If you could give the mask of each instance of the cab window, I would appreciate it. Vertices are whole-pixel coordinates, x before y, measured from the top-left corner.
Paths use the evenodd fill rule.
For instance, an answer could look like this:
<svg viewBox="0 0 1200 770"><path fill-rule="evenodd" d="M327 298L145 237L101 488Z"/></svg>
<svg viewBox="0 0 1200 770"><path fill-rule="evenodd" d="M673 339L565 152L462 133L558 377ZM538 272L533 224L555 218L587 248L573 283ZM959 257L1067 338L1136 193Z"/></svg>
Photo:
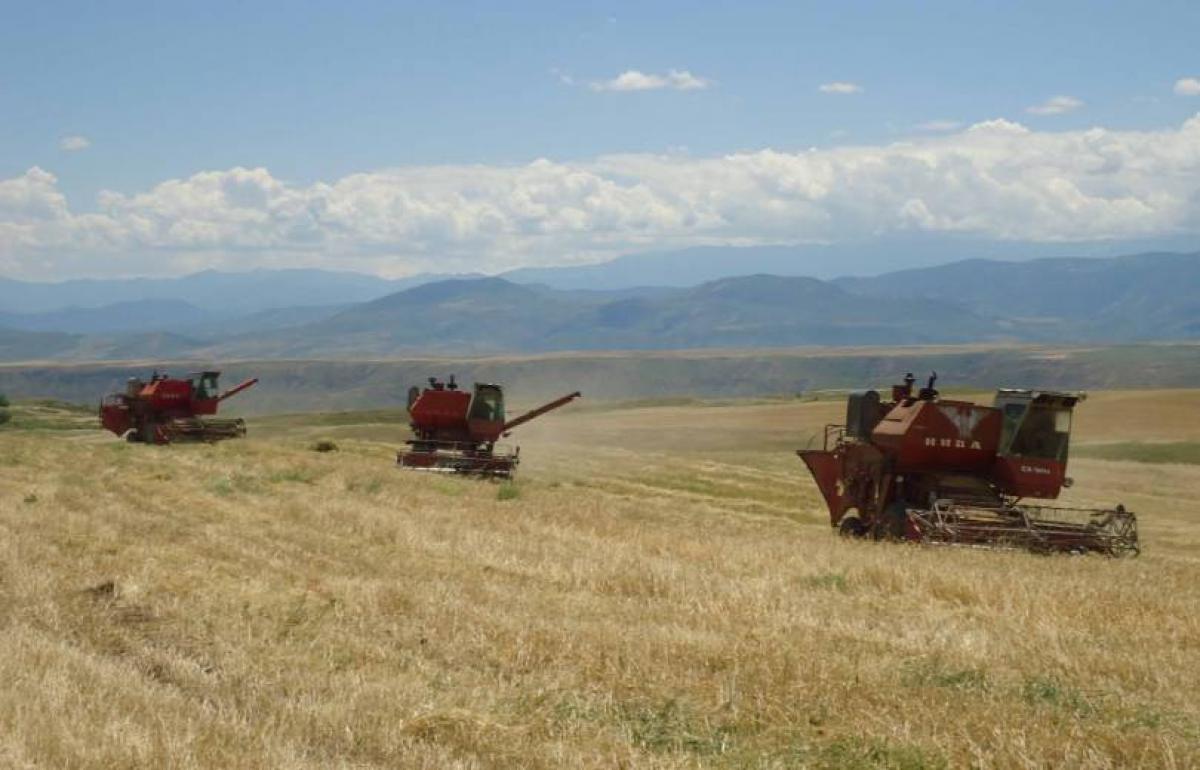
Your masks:
<svg viewBox="0 0 1200 770"><path fill-rule="evenodd" d="M1071 423L1071 410L1034 404L1029 407L1009 445L1007 453L1011 455L1063 461L1067 453ZM1006 428L1008 427L1006 410Z"/></svg>
<svg viewBox="0 0 1200 770"><path fill-rule="evenodd" d="M504 422L504 410L502 393L498 389L492 388L481 388L476 391L470 410L469 419L497 422Z"/></svg>
<svg viewBox="0 0 1200 770"><path fill-rule="evenodd" d="M202 374L197 381L195 389L195 398L198 400L204 400L216 397L218 389L217 382L217 376L214 374Z"/></svg>
<svg viewBox="0 0 1200 770"><path fill-rule="evenodd" d="M1013 441L1020 427L1028 405L1024 403L1008 403L1003 405L1002 410L1003 420L1001 442L1001 454L1007 454Z"/></svg>

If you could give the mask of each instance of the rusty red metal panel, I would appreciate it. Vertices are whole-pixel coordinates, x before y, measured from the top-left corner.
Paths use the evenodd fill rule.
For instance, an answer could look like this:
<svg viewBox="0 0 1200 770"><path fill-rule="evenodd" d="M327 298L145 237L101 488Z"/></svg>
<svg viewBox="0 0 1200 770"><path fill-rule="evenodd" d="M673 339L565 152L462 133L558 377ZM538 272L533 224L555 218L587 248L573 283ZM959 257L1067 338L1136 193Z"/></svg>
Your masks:
<svg viewBox="0 0 1200 770"><path fill-rule="evenodd" d="M960 401L936 401L910 400L894 406L874 430L871 441L892 456L898 472L907 472L934 470L949 471L981 471L991 466L998 448L1002 421L999 411L993 408Z"/></svg>
<svg viewBox="0 0 1200 770"><path fill-rule="evenodd" d="M841 456L831 451L819 450L798 450L797 452L810 471L825 501L831 516L831 524L836 525L843 509L840 482L842 475L842 467Z"/></svg>
<svg viewBox="0 0 1200 770"><path fill-rule="evenodd" d="M458 390L445 390L425 389L410 408L410 415L414 428L419 431L453 431L457 436L466 432L466 418L471 396L466 392Z"/></svg>
<svg viewBox="0 0 1200 770"><path fill-rule="evenodd" d="M992 472L995 483L1007 494L1017 497L1048 499L1057 498L1063 486L1065 478L1065 464L1051 459L1016 457L997 457Z"/></svg>

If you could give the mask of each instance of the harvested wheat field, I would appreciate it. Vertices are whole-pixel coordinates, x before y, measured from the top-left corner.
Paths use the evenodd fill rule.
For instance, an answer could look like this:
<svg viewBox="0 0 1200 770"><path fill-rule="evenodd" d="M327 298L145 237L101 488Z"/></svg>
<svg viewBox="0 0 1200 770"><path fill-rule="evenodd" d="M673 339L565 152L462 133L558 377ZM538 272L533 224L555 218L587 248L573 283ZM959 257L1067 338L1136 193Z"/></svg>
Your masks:
<svg viewBox="0 0 1200 770"><path fill-rule="evenodd" d="M568 408L520 431L524 462L515 485L403 472L392 466L404 436L402 415L391 411L251 419L246 441L164 448L129 445L90 428L93 417L54 405L20 406L0 443L0 767L200 767L245 768L430 767L737 767L742 768L1195 767L1200 759L1200 391L1095 394L1078 409L1071 502L1126 505L1141 515L1143 556L1123 561L844 541L832 534L816 490L792 452L842 412L841 400ZM320 437L336 441L338 452L310 451Z"/></svg>

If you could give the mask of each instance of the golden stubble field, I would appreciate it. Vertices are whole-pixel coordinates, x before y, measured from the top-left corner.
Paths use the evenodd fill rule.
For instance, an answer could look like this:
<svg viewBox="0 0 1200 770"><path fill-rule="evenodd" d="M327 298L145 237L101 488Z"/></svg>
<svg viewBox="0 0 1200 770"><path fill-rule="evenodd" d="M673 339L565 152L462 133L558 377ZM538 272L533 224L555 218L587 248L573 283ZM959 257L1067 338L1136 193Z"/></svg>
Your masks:
<svg viewBox="0 0 1200 770"><path fill-rule="evenodd" d="M250 422L250 439L212 446L140 447L88 430L62 430L78 419L49 409L26 409L24 428L0 432L0 767L219 767L223 768L450 767L1195 767L1200 755L1200 466L1083 459L1072 463L1072 503L1125 504L1140 513L1144 553L1138 560L1056 557L841 541L831 533L816 491L791 451L841 414L841 401L564 410L520 431L524 463L516 486L398 471L391 463L404 432L395 414L270 417ZM1095 394L1078 411L1076 443L1200 440L1200 391ZM318 455L307 447L315 437L333 437L341 450Z"/></svg>

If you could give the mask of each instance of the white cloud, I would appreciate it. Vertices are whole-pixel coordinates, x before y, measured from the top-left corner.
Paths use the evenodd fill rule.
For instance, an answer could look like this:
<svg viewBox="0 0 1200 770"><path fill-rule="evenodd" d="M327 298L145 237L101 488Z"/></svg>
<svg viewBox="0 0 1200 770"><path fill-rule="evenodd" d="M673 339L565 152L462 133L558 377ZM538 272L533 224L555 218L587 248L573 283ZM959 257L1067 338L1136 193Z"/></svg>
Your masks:
<svg viewBox="0 0 1200 770"><path fill-rule="evenodd" d="M846 95L861 93L864 89L861 85L851 82L838 81L822 84L817 88L820 92L829 94Z"/></svg>
<svg viewBox="0 0 1200 770"><path fill-rule="evenodd" d="M1187 96L1195 96L1200 95L1200 78L1189 77L1177 80L1173 89L1175 94Z"/></svg>
<svg viewBox="0 0 1200 770"><path fill-rule="evenodd" d="M609 80L592 82L590 88L596 91L613 91L618 92L660 90L665 89L686 91L707 89L712 85L712 81L693 75L690 71L673 69L664 74L656 74L644 73L638 70L628 70Z"/></svg>
<svg viewBox="0 0 1200 770"><path fill-rule="evenodd" d="M79 135L71 135L62 138L59 145L61 150L69 152L81 151L91 146L91 141L86 137Z"/></svg>
<svg viewBox="0 0 1200 770"><path fill-rule="evenodd" d="M1200 234L1200 113L1176 128L1154 131L1034 131L1006 119L978 123L961 131L889 144L787 152L766 149L707 157L673 154L612 155L576 162L535 161L521 166L461 165L384 169L311 184L289 183L260 168L205 171L131 194L102 192L94 214L73 211L54 176L38 167L0 182L0 274L35 278L311 265L398 275L421 270L501 270L519 266L594 260L634 251L719 243L758 244L820 243L917 231L968 234L997 239L1061 242Z"/></svg>
<svg viewBox="0 0 1200 770"><path fill-rule="evenodd" d="M914 128L919 131L930 132L947 132L956 130L962 128L963 124L959 121L945 120L932 120L917 124Z"/></svg>
<svg viewBox="0 0 1200 770"><path fill-rule="evenodd" d="M1062 95L1052 97L1041 103L1026 108L1026 112L1037 115L1054 115L1063 114L1074 111L1085 105L1084 102L1078 98Z"/></svg>

